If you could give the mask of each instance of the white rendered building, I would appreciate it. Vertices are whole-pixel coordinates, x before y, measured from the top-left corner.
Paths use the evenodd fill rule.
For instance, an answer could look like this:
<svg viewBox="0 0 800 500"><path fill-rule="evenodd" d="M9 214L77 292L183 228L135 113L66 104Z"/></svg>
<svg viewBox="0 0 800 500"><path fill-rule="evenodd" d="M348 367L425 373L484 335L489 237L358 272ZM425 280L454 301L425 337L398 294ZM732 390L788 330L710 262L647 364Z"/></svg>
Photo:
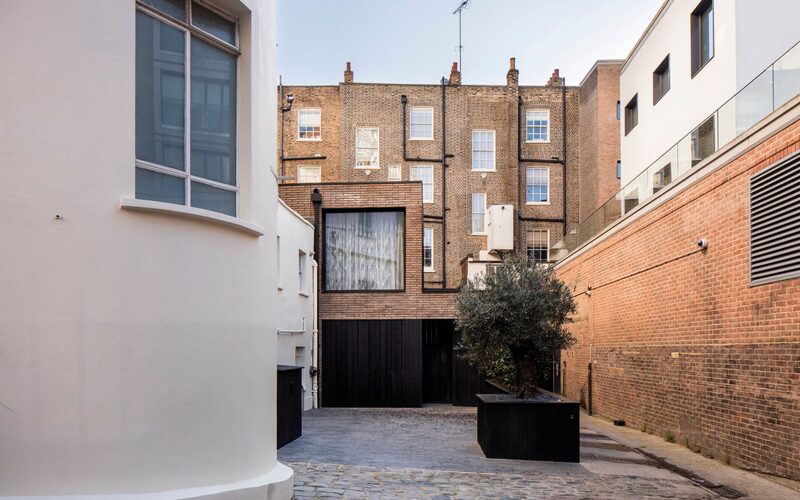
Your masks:
<svg viewBox="0 0 800 500"><path fill-rule="evenodd" d="M3 1L0 16L0 218L0 421L0 497L75 496L95 495L99 498L185 498L189 497L288 498L292 495L292 470L276 461L276 382L278 311L276 260L275 101L275 6L273 0L117 0Z"/></svg>
<svg viewBox="0 0 800 500"><path fill-rule="evenodd" d="M303 409L307 410L318 406L317 396L316 377L311 377L311 368L318 366L316 346L317 320L317 266L313 250L314 246L314 226L279 199L277 226L277 251L279 256L277 260L279 308L277 359L279 365L302 366Z"/></svg>
<svg viewBox="0 0 800 500"><path fill-rule="evenodd" d="M789 0L666 0L624 63L620 78L621 158L621 185L625 186L710 117L732 97L755 79L800 40L797 22L800 17L800 1ZM715 139L719 147L753 124L756 119L772 111L766 108L773 79L772 73L761 76L735 103L727 106L701 130L694 146L688 138L683 148L688 153L674 161L666 180L677 178L692 166L691 155L697 160L708 155L691 149L711 150ZM775 101L783 101L782 90L791 98L795 94L794 88L781 87L780 69L789 74L784 67L775 69ZM659 171L654 171L645 190L659 189Z"/></svg>

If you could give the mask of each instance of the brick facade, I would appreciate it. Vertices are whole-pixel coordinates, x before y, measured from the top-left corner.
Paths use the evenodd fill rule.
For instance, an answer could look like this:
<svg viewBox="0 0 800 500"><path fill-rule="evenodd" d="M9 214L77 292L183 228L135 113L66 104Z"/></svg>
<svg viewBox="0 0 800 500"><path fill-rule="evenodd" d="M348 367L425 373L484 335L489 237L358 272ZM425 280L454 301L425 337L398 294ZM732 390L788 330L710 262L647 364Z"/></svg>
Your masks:
<svg viewBox="0 0 800 500"><path fill-rule="evenodd" d="M800 278L756 286L749 286L748 182L751 176L800 148L800 122L796 121L717 169L656 205L649 211L624 223L557 266L557 273L575 292L579 310L571 328L579 340L574 349L562 353L565 395L589 404L588 363L592 363L592 406L595 413L611 418L623 418L629 426L677 440L696 451L747 468L800 480ZM704 237L710 242L706 252L699 252L695 242ZM584 293L591 286L591 296Z"/></svg>
<svg viewBox="0 0 800 500"><path fill-rule="evenodd" d="M546 86L520 86L513 59L504 86L460 85L460 78L455 68L451 71L450 82L444 86L446 113L446 151L448 155L446 171L446 212L442 204L442 162L406 161L403 156L402 96L407 96L406 155L411 158L442 159L442 85L373 84L353 82L352 70L343 83L333 87L284 86L284 94L294 95L293 108L315 107L322 109L322 141L314 143L297 141L296 112L286 113L284 127L285 156L303 156L319 152L328 158L309 163L322 165L322 181L359 182L388 181L388 166L401 166L402 180L409 180L411 167L422 165L433 166L434 203L424 203L425 225L434 231L434 272L425 273L426 288L457 288L462 282L461 260L486 248L486 236L471 234L471 193L486 193L487 204L512 204L523 219L515 219L516 247L524 251L526 230L531 229L549 229L552 246L564 235L564 168L552 158L562 159L564 152L564 119L566 123L567 182L566 197L567 231L579 223L580 147L580 91L578 87L562 87L564 80L555 72ZM355 136L357 127L378 127L380 132L380 168L355 169ZM472 131L478 129L495 130L495 172L472 171ZM550 171L550 201L548 205L525 205L525 167L546 166ZM549 142L525 143L525 111L548 109L550 116ZM433 140L410 140L410 109L416 106L433 107ZM443 275L442 218L446 217L446 275ZM519 164L517 133L522 137L522 158L546 160ZM617 97L604 95L612 101L603 111L613 113ZM522 131L518 127L518 98L522 100ZM303 162L287 162L286 175L293 176L295 165Z"/></svg>
<svg viewBox="0 0 800 500"><path fill-rule="evenodd" d="M453 293L441 292L422 292L422 230L423 224L421 198L421 186L419 182L363 183L284 184L279 187L280 197L292 208L314 224L314 209L311 199L312 190L318 189L322 197L321 212L333 209L370 209L397 208L405 210L405 286L403 291L381 292L329 292L324 290L322 283L325 270L322 255L315 259L320 262L318 287L319 293L319 316L321 320L340 319L449 319L454 317L453 302ZM318 249L323 252L322 231L318 231Z"/></svg>
<svg viewBox="0 0 800 500"><path fill-rule="evenodd" d="M621 117L616 116L616 104L619 98L619 76L623 61L598 61L580 84L580 166L579 213L581 221L585 220L597 209L617 193L621 184L616 175L616 164L620 157L620 131ZM609 218L620 215L616 214L608 214Z"/></svg>

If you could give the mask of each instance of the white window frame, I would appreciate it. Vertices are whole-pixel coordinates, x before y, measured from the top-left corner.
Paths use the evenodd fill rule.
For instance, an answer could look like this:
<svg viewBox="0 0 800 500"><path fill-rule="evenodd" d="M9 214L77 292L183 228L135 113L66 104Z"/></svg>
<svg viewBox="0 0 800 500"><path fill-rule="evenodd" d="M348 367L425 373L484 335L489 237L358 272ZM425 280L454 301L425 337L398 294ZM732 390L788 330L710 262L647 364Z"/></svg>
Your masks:
<svg viewBox="0 0 800 500"><path fill-rule="evenodd" d="M307 275L306 271L307 263L307 258L308 254L301 249L298 249L298 294L305 296L308 296L307 285Z"/></svg>
<svg viewBox="0 0 800 500"><path fill-rule="evenodd" d="M526 143L550 143L551 122L550 109L526 109L526 128L525 132L526 136ZM530 115L537 113L546 113L547 119L546 132L547 140L538 139L534 139L528 140L528 132L529 128L533 129L533 125L529 126L528 123Z"/></svg>
<svg viewBox="0 0 800 500"><path fill-rule="evenodd" d="M496 172L496 131L488 129L472 129L472 135L471 160L472 171L481 172ZM484 133L490 131L492 139L492 168L475 168L475 133ZM485 152L488 150L478 150Z"/></svg>
<svg viewBox="0 0 800 500"><path fill-rule="evenodd" d="M387 177L388 181L395 182L402 181L402 165L389 165L387 168Z"/></svg>
<svg viewBox="0 0 800 500"><path fill-rule="evenodd" d="M321 108L299 108L297 111L297 141L306 142L322 142L322 131ZM301 114L305 112L316 112L319 116L319 138L305 138L301 137L300 126L301 128Z"/></svg>
<svg viewBox="0 0 800 500"><path fill-rule="evenodd" d="M317 183L321 182L321 166L306 165L302 165L297 167L296 182L301 183ZM301 173L300 175L301 170L307 171L314 170L318 173L316 176L318 180L314 181L301 181Z"/></svg>
<svg viewBox="0 0 800 500"><path fill-rule="evenodd" d="M434 190L435 190L434 175L433 165L421 165L419 166L414 166L410 167L410 180L415 181L421 181L418 175L418 171L421 169L426 169L430 171L430 188L429 192L430 196L426 199L425 192L425 183L423 180L423 190L422 199L423 203L428 204L433 204L435 199Z"/></svg>
<svg viewBox="0 0 800 500"><path fill-rule="evenodd" d="M538 261L534 262L537 264L550 263L550 248L551 244L550 233L550 229L538 228L532 228L526 230L526 256L528 252L528 233L539 231L546 232L547 236L546 244L547 248L546 261Z"/></svg>
<svg viewBox="0 0 800 500"><path fill-rule="evenodd" d="M414 141L429 141L434 139L434 108L431 106L413 106L410 108L409 121L409 140ZM414 137L413 130L413 126L414 124L412 119L414 110L430 110L431 120L431 129L430 136L424 137Z"/></svg>
<svg viewBox="0 0 800 500"><path fill-rule="evenodd" d="M354 168L361 170L380 170L380 127L357 127L355 134L355 157L354 159L356 164ZM358 151L358 132L361 130L373 130L377 131L377 164L373 165L357 165Z"/></svg>
<svg viewBox="0 0 800 500"><path fill-rule="evenodd" d="M471 194L471 208L470 212L471 216L470 221L471 235L486 235L487 233L486 215L487 209L487 197L485 192L476 192ZM480 212L475 212L475 199L476 195L481 195L483 198L483 218L484 226L482 231L474 231L474 216Z"/></svg>
<svg viewBox="0 0 800 500"><path fill-rule="evenodd" d="M423 227L423 264L423 268L424 272L429 273L435 272L434 265L434 250L433 252L434 244L434 232L433 228L427 227ZM425 258L425 235L430 233L430 245L429 245L431 257L430 262L431 262L430 266L424 266Z"/></svg>
<svg viewBox="0 0 800 500"><path fill-rule="evenodd" d="M551 196L550 189L550 167L534 166L532 167L527 167L526 170L526 205L550 205ZM528 201L527 193L527 189L529 185L528 181L529 177L529 172L536 170L546 170L547 201L545 202Z"/></svg>
<svg viewBox="0 0 800 500"><path fill-rule="evenodd" d="M191 174L191 83L191 40L193 35L199 40L236 57L237 84L236 89L237 105L234 109L236 128L236 137L235 144L238 152L240 136L239 132L240 128L238 108L240 95L239 60L240 53L239 23L237 18L215 7L203 3L201 6L226 19L234 24L235 46L205 31L191 23L191 14L192 2L187 2L186 21L174 18L152 6L137 1L136 10L184 33L184 171L136 158L134 160L134 169L139 168L184 179L184 205L160 201L155 202L171 205L183 206L216 214L220 212L193 206L191 202L191 193L192 181L235 193L235 212L233 217L239 217L240 208L239 185L240 180L239 159L237 155L234 167L236 183L233 185L197 176Z"/></svg>

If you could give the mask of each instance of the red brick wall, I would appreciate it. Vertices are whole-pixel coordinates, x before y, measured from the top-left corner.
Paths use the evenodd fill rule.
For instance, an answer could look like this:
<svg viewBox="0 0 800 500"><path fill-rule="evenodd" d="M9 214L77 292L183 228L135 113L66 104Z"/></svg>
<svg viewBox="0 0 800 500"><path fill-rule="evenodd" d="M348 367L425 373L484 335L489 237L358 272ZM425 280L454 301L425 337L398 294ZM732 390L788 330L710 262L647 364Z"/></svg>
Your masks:
<svg viewBox="0 0 800 500"><path fill-rule="evenodd" d="M279 195L289 206L313 223L313 206L311 202L311 193L316 187L322 195L322 212L327 209L378 208L405 208L406 239L405 290L396 292L327 292L322 289L322 278L325 272L323 260L319 255L316 260L321 263L319 275L319 314L321 320L334 319L449 319L454 317L454 294L441 292L422 292L422 222L421 182L352 183L288 184L279 186ZM322 252L322 241L318 247ZM320 239L323 232L321 227Z"/></svg>
<svg viewBox="0 0 800 500"><path fill-rule="evenodd" d="M800 278L750 288L748 262L748 181L753 174L800 149L800 122L796 122L570 260L557 266L558 276L576 291L579 310L572 328L579 341L574 349L563 352L565 394L586 403L588 398L587 367L591 356L593 376L593 410L602 416L626 419L627 425L664 436L670 435L692 449L744 468L800 479ZM708 252L697 252L696 241L701 237L709 240ZM594 288L590 297L582 293L590 286Z"/></svg>

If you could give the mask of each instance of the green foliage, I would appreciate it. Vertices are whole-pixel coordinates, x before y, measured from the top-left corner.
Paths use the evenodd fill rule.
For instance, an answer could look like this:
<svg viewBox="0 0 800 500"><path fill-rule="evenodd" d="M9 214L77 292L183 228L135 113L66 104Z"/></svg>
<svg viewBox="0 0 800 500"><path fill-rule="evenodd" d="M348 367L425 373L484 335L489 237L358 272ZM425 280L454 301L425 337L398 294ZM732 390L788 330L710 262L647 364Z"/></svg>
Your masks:
<svg viewBox="0 0 800 500"><path fill-rule="evenodd" d="M550 369L553 353L574 345L575 339L565 327L575 310L575 305L568 287L557 278L550 267L532 265L522 256L508 256L490 275L480 275L462 287L456 299L456 325L461 334L466 358L472 365L480 367L489 377L516 388L522 397L532 397L538 374Z"/></svg>

